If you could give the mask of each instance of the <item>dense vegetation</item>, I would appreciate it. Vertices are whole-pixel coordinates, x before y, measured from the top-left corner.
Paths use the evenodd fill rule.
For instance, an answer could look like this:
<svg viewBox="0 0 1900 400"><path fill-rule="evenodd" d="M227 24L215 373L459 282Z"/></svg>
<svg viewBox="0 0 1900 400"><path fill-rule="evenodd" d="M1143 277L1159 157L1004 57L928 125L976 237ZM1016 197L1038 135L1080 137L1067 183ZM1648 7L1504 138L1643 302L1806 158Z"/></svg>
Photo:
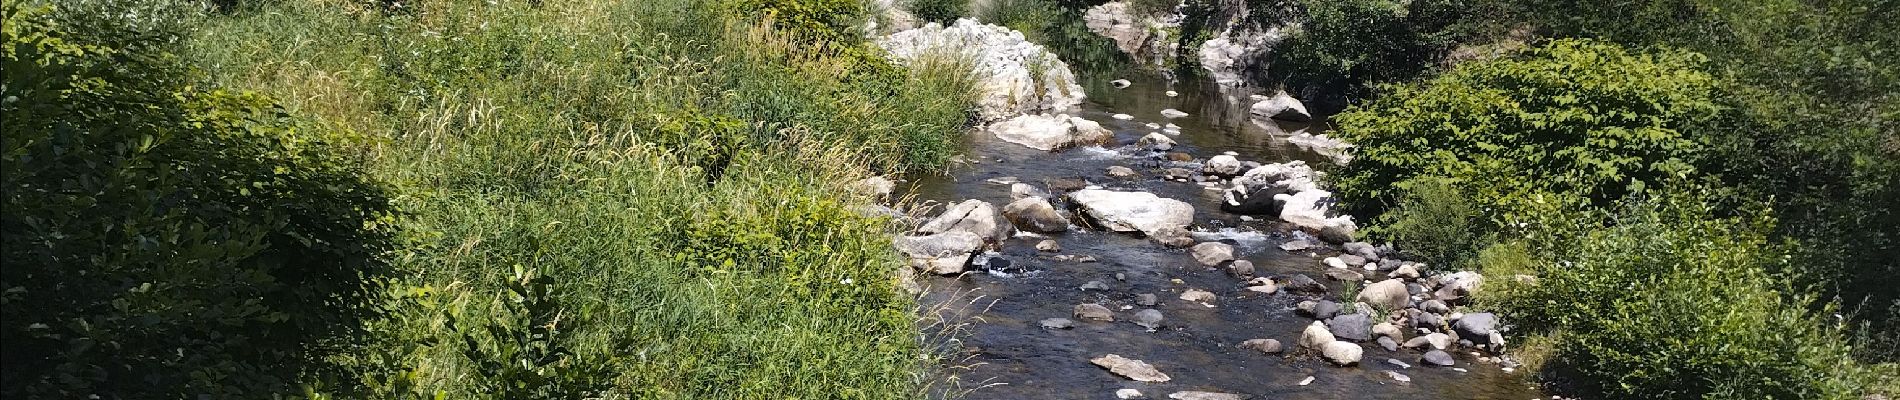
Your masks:
<svg viewBox="0 0 1900 400"><path fill-rule="evenodd" d="M971 82L949 63L911 73L883 61L855 28L864 12L858 2L423 1L419 2L278 1L212 10L155 1L28 2L5 2L5 288L5 397L258 397L307 395L373 398L906 398L925 391L912 303L890 287L895 260L880 221L854 211L868 201L849 185L869 172L930 171L950 156L966 118Z"/></svg>
<svg viewBox="0 0 1900 400"><path fill-rule="evenodd" d="M1332 175L1351 210L1382 222L1373 233L1441 266L1482 269L1492 277L1481 305L1514 316L1534 358L1578 390L1612 398L1848 398L1894 391L1896 341L1893 263L1895 230L1891 208L1900 202L1900 148L1892 128L1895 82L1893 68L1869 62L1892 48L1857 36L1831 36L1832 59L1810 67L1827 78L1780 79L1790 67L1774 55L1789 38L1753 36L1745 30L1733 34L1763 42L1732 42L1706 47L1673 38L1711 33L1647 32L1651 40L1605 35L1595 40L1551 39L1505 55L1463 62L1419 81L1395 85L1336 118L1338 136L1359 146L1355 161ZM1770 9L1819 19L1836 10ZM1704 14L1652 16L1661 20L1698 22Z"/></svg>

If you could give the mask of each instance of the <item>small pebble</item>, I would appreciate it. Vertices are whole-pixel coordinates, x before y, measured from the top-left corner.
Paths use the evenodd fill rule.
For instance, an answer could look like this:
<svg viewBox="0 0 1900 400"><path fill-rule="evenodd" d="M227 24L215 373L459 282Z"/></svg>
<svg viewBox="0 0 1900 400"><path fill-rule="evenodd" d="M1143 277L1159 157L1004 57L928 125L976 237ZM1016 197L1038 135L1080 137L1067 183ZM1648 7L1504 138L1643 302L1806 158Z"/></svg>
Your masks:
<svg viewBox="0 0 1900 400"><path fill-rule="evenodd" d="M1308 385L1314 381L1316 377L1310 376L1304 379L1297 384L1300 386L1304 386Z"/></svg>

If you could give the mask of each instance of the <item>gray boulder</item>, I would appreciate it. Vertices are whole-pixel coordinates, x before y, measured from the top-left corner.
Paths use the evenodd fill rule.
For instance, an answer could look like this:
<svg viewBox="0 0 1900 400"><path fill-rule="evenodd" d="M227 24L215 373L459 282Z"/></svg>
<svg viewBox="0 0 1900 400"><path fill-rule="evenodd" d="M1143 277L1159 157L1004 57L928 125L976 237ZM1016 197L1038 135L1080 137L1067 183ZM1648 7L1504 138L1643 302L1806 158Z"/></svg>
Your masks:
<svg viewBox="0 0 1900 400"><path fill-rule="evenodd" d="M1085 189L1069 193L1070 202L1084 209L1086 214L1106 228L1118 232L1139 232L1150 235L1164 228L1184 228L1193 221L1194 208L1187 203L1178 200L1162 198L1147 192L1125 192L1094 189Z"/></svg>
<svg viewBox="0 0 1900 400"><path fill-rule="evenodd" d="M1195 260L1203 265L1210 266L1214 266L1234 259L1234 248L1230 245L1224 243L1214 242L1199 243L1188 250Z"/></svg>
<svg viewBox="0 0 1900 400"><path fill-rule="evenodd" d="M1389 279L1367 285L1361 289L1355 300L1368 303L1382 310L1391 311L1401 310L1410 305L1410 297L1402 281Z"/></svg>
<svg viewBox="0 0 1900 400"><path fill-rule="evenodd" d="M1165 319L1163 315L1160 311L1153 309L1143 309L1135 314L1133 322L1138 325L1151 330L1158 328L1161 323Z"/></svg>
<svg viewBox="0 0 1900 400"><path fill-rule="evenodd" d="M1422 364L1437 366L1451 366L1455 365L1455 359L1447 352L1440 350L1432 350L1423 354L1420 360Z"/></svg>
<svg viewBox="0 0 1900 400"><path fill-rule="evenodd" d="M1496 329L1497 317L1491 313L1471 313L1464 316L1453 323L1452 328L1457 332L1459 337L1471 340L1482 344L1487 343L1491 333Z"/></svg>
<svg viewBox="0 0 1900 400"><path fill-rule="evenodd" d="M1359 313L1352 313L1339 315L1327 320L1330 332L1338 339L1359 342L1372 340L1370 316Z"/></svg>
<svg viewBox="0 0 1900 400"><path fill-rule="evenodd" d="M1019 229L1032 232L1045 233L1053 233L1067 231L1069 227L1068 221L1045 199L1038 197L1026 197L1012 202L1004 206L1003 215Z"/></svg>

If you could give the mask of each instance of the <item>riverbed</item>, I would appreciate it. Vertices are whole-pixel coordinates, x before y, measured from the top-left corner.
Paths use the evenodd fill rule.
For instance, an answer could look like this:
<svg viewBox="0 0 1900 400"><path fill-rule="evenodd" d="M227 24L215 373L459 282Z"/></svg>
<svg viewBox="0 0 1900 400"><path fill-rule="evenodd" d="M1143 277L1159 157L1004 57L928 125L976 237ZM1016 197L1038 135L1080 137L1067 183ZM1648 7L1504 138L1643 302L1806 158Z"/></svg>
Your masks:
<svg viewBox="0 0 1900 400"><path fill-rule="evenodd" d="M1314 320L1295 314L1296 302L1337 297L1344 285L1327 279L1321 258L1340 253L1335 245L1297 252L1281 251L1280 244L1299 238L1319 242L1271 216L1242 217L1219 210L1220 192L1198 183L1163 180L1163 169L1194 165L1167 161L1160 154L1131 145L1137 138L1158 130L1148 124L1180 126L1173 151L1193 155L1196 162L1230 151L1242 160L1269 163L1301 160L1317 165L1331 159L1286 141L1297 132L1320 133L1326 125L1257 121L1248 116L1249 90L1220 88L1205 82L1175 83L1159 78L1130 77L1132 84L1124 89L1093 89L1077 115L1114 130L1118 144L1045 152L1006 142L984 132L972 132L965 142L964 157L943 175L916 178L904 188L917 204L951 204L972 198L1002 205L1012 201L1008 182L1017 181L1050 191L1059 209L1066 209L1050 182L1078 178L1104 189L1147 192L1194 205L1193 235L1198 242L1223 241L1236 247L1236 258L1252 262L1258 276L1278 277L1304 273L1329 285L1326 297L1286 292L1267 294L1247 290L1245 281L1198 263L1186 253L1134 235L1087 229L1047 235L1018 234L1002 244L999 255L1010 267L955 276L919 278L926 290L921 302L963 328L960 333L937 338L952 349L945 371L960 383L951 389L970 399L1113 399L1118 389L1133 388L1150 398L1164 398L1177 390L1246 394L1258 398L1338 399L1531 399L1544 397L1518 372L1507 372L1461 348L1451 352L1458 358L1455 367L1424 367L1417 350L1388 351L1368 342L1360 365L1340 368L1297 348L1300 331ZM1127 380L1089 362L1108 353L1147 362L1173 379L1158 384ZM1073 318L1072 309L1082 303L1099 303L1115 311L1116 322L1093 322ZM1276 338L1288 349L1280 355L1237 347L1243 340ZM1166 318L1154 331L1128 321L1137 309L1158 309ZM1179 299L1189 288L1210 291L1218 297L1207 303ZM1111 178L1103 172L1112 165L1133 168L1140 176L1128 179ZM1076 319L1073 329L1045 329L1038 322L1048 318ZM1037 242L1053 238L1062 248L1057 252L1037 251ZM1152 307L1136 305L1137 294L1154 294L1160 302ZM1162 116L1162 109L1177 109L1190 115L1171 119ZM1090 281L1106 283L1107 290L1079 290ZM1386 371L1402 373L1410 382L1402 382ZM1133 119L1115 120L1114 114L1129 114Z"/></svg>

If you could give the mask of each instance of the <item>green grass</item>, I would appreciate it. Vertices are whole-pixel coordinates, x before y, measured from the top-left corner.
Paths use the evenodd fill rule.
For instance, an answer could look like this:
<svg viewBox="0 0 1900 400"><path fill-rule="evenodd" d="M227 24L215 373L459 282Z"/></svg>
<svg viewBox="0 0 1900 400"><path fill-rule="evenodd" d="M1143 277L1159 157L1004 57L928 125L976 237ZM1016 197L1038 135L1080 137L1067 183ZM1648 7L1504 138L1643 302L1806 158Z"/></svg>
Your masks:
<svg viewBox="0 0 1900 400"><path fill-rule="evenodd" d="M716 4L685 1L552 0L539 4L428 0L396 13L318 0L295 1L210 19L191 42L189 56L211 82L271 94L295 112L375 139L351 150L367 156L373 176L396 186L408 244L392 257L396 268L409 274L391 287L390 317L376 322L377 344L335 361L358 369L363 382L324 382L318 390L381 397L409 395L570 397L598 392L612 398L909 398L924 393L929 352L919 340L912 300L892 290L892 270L900 266L880 222L850 211L869 199L850 193L848 183L872 173L933 170L954 153L969 103L970 80L948 63L908 73L884 62L862 44L816 42L766 27ZM548 286L516 285L532 274L545 277ZM558 348L574 355L542 364Z"/></svg>

